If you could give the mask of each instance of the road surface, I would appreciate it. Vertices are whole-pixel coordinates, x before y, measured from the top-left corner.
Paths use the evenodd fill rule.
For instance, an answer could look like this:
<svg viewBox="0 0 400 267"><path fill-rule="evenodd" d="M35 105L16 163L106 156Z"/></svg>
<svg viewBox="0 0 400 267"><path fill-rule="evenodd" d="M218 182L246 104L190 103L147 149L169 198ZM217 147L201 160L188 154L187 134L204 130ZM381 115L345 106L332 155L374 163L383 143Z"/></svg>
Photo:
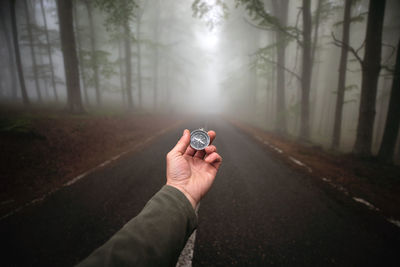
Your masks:
<svg viewBox="0 0 400 267"><path fill-rule="evenodd" d="M299 173L274 157L274 152L222 120L184 124L191 129L204 126L217 132L216 144L224 160L213 187L207 196L202 200L199 211L199 226L195 241L193 265L198 266L394 266L400 266L400 232L398 228L339 193L316 183L305 174ZM176 129L165 134L141 150L127 155L48 197L41 203L30 206L0 222L2 246L2 266L69 266L74 265L103 243L142 209L146 202L165 183L165 155L175 144L184 129Z"/></svg>

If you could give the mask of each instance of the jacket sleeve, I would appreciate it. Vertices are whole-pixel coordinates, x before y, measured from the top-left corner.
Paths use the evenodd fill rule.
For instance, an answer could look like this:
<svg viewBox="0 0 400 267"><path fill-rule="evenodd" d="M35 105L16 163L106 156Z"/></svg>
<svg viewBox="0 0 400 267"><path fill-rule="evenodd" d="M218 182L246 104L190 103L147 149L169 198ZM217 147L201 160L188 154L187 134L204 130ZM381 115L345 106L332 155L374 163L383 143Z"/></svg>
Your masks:
<svg viewBox="0 0 400 267"><path fill-rule="evenodd" d="M143 210L102 246L96 250L87 258L77 265L80 267L95 266L175 266L178 258L188 238L197 226L197 217L192 206L187 198L178 189L166 185L148 201Z"/></svg>

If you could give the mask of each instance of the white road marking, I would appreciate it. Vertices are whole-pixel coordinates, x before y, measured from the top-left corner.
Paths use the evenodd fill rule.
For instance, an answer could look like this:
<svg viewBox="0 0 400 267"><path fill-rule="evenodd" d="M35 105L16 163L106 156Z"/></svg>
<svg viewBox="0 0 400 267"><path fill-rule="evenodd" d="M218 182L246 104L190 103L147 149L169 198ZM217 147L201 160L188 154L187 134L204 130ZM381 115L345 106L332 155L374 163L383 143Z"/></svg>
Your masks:
<svg viewBox="0 0 400 267"><path fill-rule="evenodd" d="M367 201L361 198L355 197L353 197L353 200L362 204L363 204L369 208L373 210L379 211L379 209L374 206L374 205Z"/></svg>
<svg viewBox="0 0 400 267"><path fill-rule="evenodd" d="M272 148L279 153L283 153L283 151L282 150L275 146L271 145Z"/></svg>
<svg viewBox="0 0 400 267"><path fill-rule="evenodd" d="M296 164L300 166L304 167L310 172L312 172L312 169L311 168L300 161L290 156L289 157L290 161L291 160Z"/></svg>
<svg viewBox="0 0 400 267"><path fill-rule="evenodd" d="M325 182L329 183L332 181L330 179L323 177L322 176L322 180Z"/></svg>
<svg viewBox="0 0 400 267"><path fill-rule="evenodd" d="M325 182L329 183L331 186L347 195L349 195L349 193L346 188L342 187L344 186L334 184L331 179L324 177L320 178ZM372 210L379 211L380 211L380 209L374 206L374 205L367 201L361 198L353 197L352 198L353 200L366 206ZM269 147L279 153L283 153L283 151L275 146L269 143L268 141L264 140L259 136L255 135L255 138L262 142ZM308 172L312 172L312 169L308 166L302 162L298 160L293 157L289 156L289 159L298 165L307 168ZM400 221L392 218L387 218L387 221L399 227L400 227Z"/></svg>
<svg viewBox="0 0 400 267"><path fill-rule="evenodd" d="M198 230L195 230L189 238L179 257L177 262L176 267L190 267L192 266L192 262L194 251L194 247L196 235L196 231ZM195 210L196 216L198 216L198 212L200 205L200 203L199 203Z"/></svg>
<svg viewBox="0 0 400 267"><path fill-rule="evenodd" d="M128 150L123 152L118 155L111 158L111 159L107 160L93 168L79 175L60 186L56 188L51 190L45 194L40 197L34 199L16 208L10 212L0 217L0 221L4 219L17 213L23 209L27 207L41 202L51 195L53 194L62 188L70 186L80 180L84 178L91 173L111 163L118 159L123 155L136 150L138 148L143 146L149 142L156 137L161 135L180 124L182 122L178 122L158 132L152 136L147 138L142 142L134 146Z"/></svg>
<svg viewBox="0 0 400 267"><path fill-rule="evenodd" d="M388 218L387 220L391 223L399 227L400 227L400 221L396 220L392 218Z"/></svg>

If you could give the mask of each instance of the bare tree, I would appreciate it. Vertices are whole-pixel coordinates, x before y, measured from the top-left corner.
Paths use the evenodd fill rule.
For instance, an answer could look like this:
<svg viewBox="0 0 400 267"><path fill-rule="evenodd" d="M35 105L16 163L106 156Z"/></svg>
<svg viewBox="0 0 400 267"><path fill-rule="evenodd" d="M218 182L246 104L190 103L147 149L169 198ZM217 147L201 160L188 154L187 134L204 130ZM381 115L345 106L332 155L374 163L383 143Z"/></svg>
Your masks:
<svg viewBox="0 0 400 267"><path fill-rule="evenodd" d="M24 74L22 65L20 52L18 40L18 29L16 19L16 12L15 8L16 0L10 0L10 10L11 16L12 32L14 45L14 49L17 67L20 86L21 88L22 99L25 106L29 106L30 103L26 89L24 78Z"/></svg>
<svg viewBox="0 0 400 267"><path fill-rule="evenodd" d="M382 32L386 0L376 1L371 0L369 4L369 10L365 42L365 52L363 60L361 61L362 73L361 98L360 102L356 141L354 147L353 152L360 156L370 156L375 116L375 106L379 74L381 67Z"/></svg>
<svg viewBox="0 0 400 267"><path fill-rule="evenodd" d="M70 111L75 113L79 113L83 112L83 108L81 98L80 86L79 79L79 72L77 55L76 51L75 38L73 28L73 1L67 0L59 0L57 5L59 21L60 30L61 44L64 61L64 65L66 81L68 100L68 106Z"/></svg>
<svg viewBox="0 0 400 267"><path fill-rule="evenodd" d="M396 64L393 76L393 80L390 97L389 105L384 132L378 156L380 160L388 162L392 162L397 138L399 130L400 120L400 104L399 106L400 98L400 43L400 39L397 48Z"/></svg>
<svg viewBox="0 0 400 267"><path fill-rule="evenodd" d="M341 49L341 53L339 69L338 89L337 96L335 114L333 134L331 149L338 149L340 145L341 134L342 116L344 97L346 85L347 57L348 59L348 46L342 44ZM343 24L342 43L349 44L350 21L351 17L351 10L352 0L346 0L345 3L345 7Z"/></svg>

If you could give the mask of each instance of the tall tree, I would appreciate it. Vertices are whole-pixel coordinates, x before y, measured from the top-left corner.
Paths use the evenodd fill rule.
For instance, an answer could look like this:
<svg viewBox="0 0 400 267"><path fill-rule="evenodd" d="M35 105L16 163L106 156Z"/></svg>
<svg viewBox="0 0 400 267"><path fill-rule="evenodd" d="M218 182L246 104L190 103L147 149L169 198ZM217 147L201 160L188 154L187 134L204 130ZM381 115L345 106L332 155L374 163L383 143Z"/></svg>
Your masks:
<svg viewBox="0 0 400 267"><path fill-rule="evenodd" d="M30 52L31 52L32 66L33 75L37 94L39 102L43 101L42 100L41 92L39 84L38 69L37 63L36 61L35 44L33 40L32 25L30 17L30 10L29 10L27 0L24 0L23 3L24 3L24 7L26 18L27 25L26 26L27 31L28 35Z"/></svg>
<svg viewBox="0 0 400 267"><path fill-rule="evenodd" d="M141 40L141 29L142 19L144 11L144 7L139 7L138 10L138 14L136 20L136 36L137 58L138 59L137 64L137 74L138 88L139 108L142 108L142 65Z"/></svg>
<svg viewBox="0 0 400 267"><path fill-rule="evenodd" d="M155 17L154 34L155 46L154 44L153 63L153 107L155 111L157 108L158 94L159 88L158 90L158 85L159 63L159 32L160 22L159 24L160 16L160 0L155 0L155 10L156 14Z"/></svg>
<svg viewBox="0 0 400 267"><path fill-rule="evenodd" d="M24 74L22 65L20 52L18 40L18 30L16 18L16 12L15 8L16 0L10 0L10 10L11 16L12 32L14 45L14 49L17 67L18 72L19 82L21 89L22 99L25 106L28 106L30 103L26 89L24 78Z"/></svg>
<svg viewBox="0 0 400 267"><path fill-rule="evenodd" d="M131 54L131 31L129 26L129 22L130 21L126 20L123 25L124 34L125 34L124 40L124 44L125 62L125 70L126 80L125 85L126 83L126 89L128 100L128 106L131 110L133 108L132 87L131 75L132 71Z"/></svg>
<svg viewBox="0 0 400 267"><path fill-rule="evenodd" d="M44 24L45 34L47 44L46 49L47 47L47 52L49 59L50 68L51 76L51 81L53 89L53 93L56 101L58 102L58 96L55 78L54 67L52 54L51 49L51 45L47 23L46 13L44 7L43 0L40 0L40 3L43 20Z"/></svg>
<svg viewBox="0 0 400 267"><path fill-rule="evenodd" d="M4 15L5 14L0 14L0 20L3 30L4 35L4 39L5 39L8 52L8 65L9 65L8 69L10 76L9 75L11 82L11 90L12 98L15 99L17 98L17 79L16 74L17 70L16 70L14 54L15 54L12 44L11 37L9 36L6 21Z"/></svg>
<svg viewBox="0 0 400 267"><path fill-rule="evenodd" d="M311 32L312 28L311 19L311 11L310 0L303 0L302 10L303 16L303 43L302 64L301 87L301 120L300 133L299 138L302 140L308 141L310 136L309 107L310 97L311 71L312 66L311 57Z"/></svg>
<svg viewBox="0 0 400 267"><path fill-rule="evenodd" d="M379 159L383 161L389 162L393 161L394 152L397 138L399 130L400 120L400 63L400 39L397 48L397 53L395 66L390 97L389 104L384 132L380 148L378 154Z"/></svg>
<svg viewBox="0 0 400 267"><path fill-rule="evenodd" d="M371 0L369 3L369 10L366 33L365 44L365 52L363 60L361 62L362 76L361 95L359 111L359 116L357 130L357 134L353 152L360 156L371 156L371 150L373 131L375 116L375 106L379 73L381 69L381 62L382 36L384 16L386 0L375 1Z"/></svg>
<svg viewBox="0 0 400 267"><path fill-rule="evenodd" d="M277 102L276 106L277 110L276 125L276 130L281 134L286 134L287 129L286 128L286 114L285 91L286 86L285 81L286 50L287 44L287 37L285 33L281 30L276 30L277 50L277 69L276 67L277 75ZM288 0L272 0L275 16L277 17L282 28L287 28L288 10Z"/></svg>
<svg viewBox="0 0 400 267"><path fill-rule="evenodd" d="M81 37L81 31L80 27L79 18L77 7L78 5L78 1L75 1L74 5L74 9L73 13L75 25L75 34L77 42L76 43L77 45L79 70L81 77L81 78L83 89L84 102L88 107L90 103L88 94L87 90L87 86L86 77L84 69L84 61L82 44Z"/></svg>
<svg viewBox="0 0 400 267"><path fill-rule="evenodd" d="M107 14L105 25L108 31L118 31L120 26L122 26L124 34L125 64L126 83L125 83L128 100L128 106L131 110L133 108L132 87L132 82L131 78L132 66L131 59L132 61L131 41L132 37L130 26L130 23L135 16L135 11L138 6L134 0L96 0L95 2L98 7Z"/></svg>
<svg viewBox="0 0 400 267"><path fill-rule="evenodd" d="M84 1L88 14L90 33L91 56L91 63L93 71L94 87L95 87L96 99L97 105L101 105L101 96L99 78L99 65L97 61L97 41L94 27L94 23L93 14L92 15L93 8L92 4L90 0L86 0Z"/></svg>
<svg viewBox="0 0 400 267"><path fill-rule="evenodd" d="M79 79L79 72L78 61L76 51L75 38L73 28L73 1L67 0L59 0L57 5L59 21L60 30L61 44L64 61L64 66L67 90L68 100L68 106L70 111L74 113L79 113L83 112L83 108L81 99L81 95Z"/></svg>
<svg viewBox="0 0 400 267"><path fill-rule="evenodd" d="M346 0L345 3L344 17L343 21L342 40L343 43L347 45L341 45L341 53L339 69L339 73L337 94L334 124L332 142L332 149L338 149L340 144L341 134L342 118L344 99L345 90L346 86L346 79L347 65L348 51L349 37L351 18L351 10L352 0Z"/></svg>

